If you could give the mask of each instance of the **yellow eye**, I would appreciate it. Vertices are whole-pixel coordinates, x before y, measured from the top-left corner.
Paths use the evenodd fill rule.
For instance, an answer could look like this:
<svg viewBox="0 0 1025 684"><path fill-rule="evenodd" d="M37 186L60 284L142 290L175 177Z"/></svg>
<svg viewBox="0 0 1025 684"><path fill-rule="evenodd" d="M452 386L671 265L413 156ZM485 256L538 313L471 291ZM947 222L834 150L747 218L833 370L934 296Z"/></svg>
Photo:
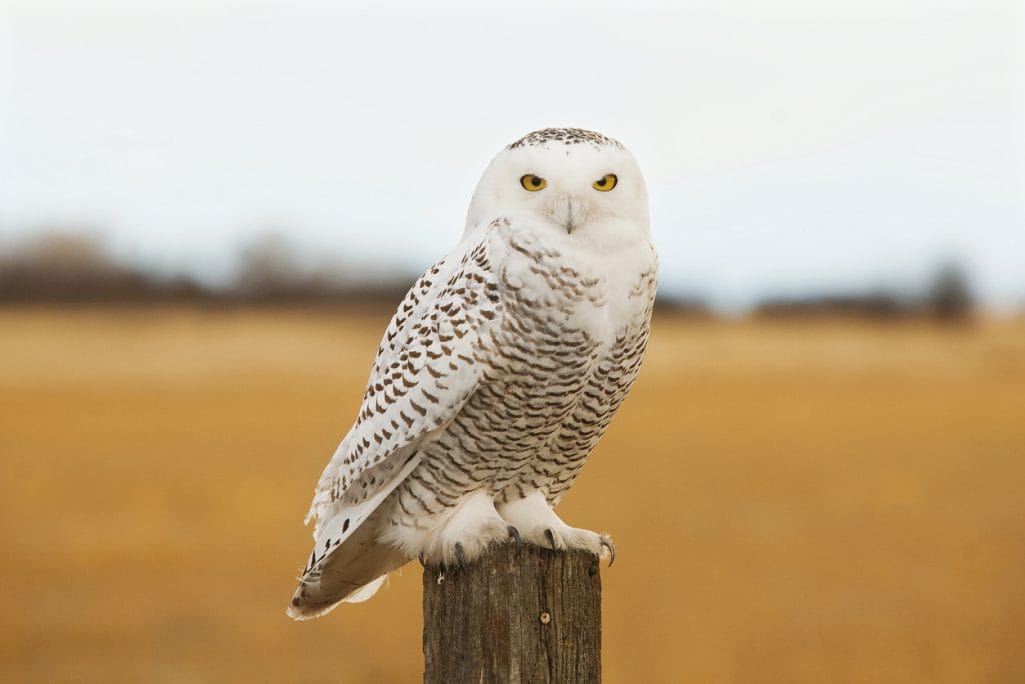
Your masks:
<svg viewBox="0 0 1025 684"><path fill-rule="evenodd" d="M544 178L531 174L527 174L521 177L520 182L524 189L531 192L535 192L544 189L547 184Z"/></svg>
<svg viewBox="0 0 1025 684"><path fill-rule="evenodd" d="M593 183L593 187L597 190L603 192L607 192L615 188L618 182L618 177L614 174L608 174Z"/></svg>

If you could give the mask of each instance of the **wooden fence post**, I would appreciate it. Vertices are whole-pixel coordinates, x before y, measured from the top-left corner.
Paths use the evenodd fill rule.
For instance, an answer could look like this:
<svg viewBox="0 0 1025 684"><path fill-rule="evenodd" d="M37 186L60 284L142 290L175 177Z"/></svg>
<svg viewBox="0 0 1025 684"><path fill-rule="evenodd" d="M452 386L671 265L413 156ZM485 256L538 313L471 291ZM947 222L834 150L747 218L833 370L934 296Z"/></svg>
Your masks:
<svg viewBox="0 0 1025 684"><path fill-rule="evenodd" d="M601 610L601 586L598 560L583 551L557 552L530 545L507 544L491 548L485 556L463 568L444 570L429 565L424 571L424 684L446 684L468 682L600 682Z"/></svg>

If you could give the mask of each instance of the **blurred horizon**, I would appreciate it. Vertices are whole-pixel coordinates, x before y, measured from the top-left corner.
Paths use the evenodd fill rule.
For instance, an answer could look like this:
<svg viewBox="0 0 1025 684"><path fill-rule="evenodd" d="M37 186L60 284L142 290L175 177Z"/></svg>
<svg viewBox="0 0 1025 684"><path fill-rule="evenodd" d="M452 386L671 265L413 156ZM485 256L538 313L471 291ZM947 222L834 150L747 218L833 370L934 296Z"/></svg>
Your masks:
<svg viewBox="0 0 1025 684"><path fill-rule="evenodd" d="M94 232L40 232L0 248L0 305L37 305L52 306L91 304L105 306L178 304L204 304L236 306L269 305L393 309L420 274L403 268L384 270L332 254L315 254L301 248L280 233L271 232L256 236L241 247L219 283L205 283L186 273L159 274L116 256L101 234ZM946 323L964 323L979 315L1025 315L1025 307L994 312L978 301L971 280L959 262L938 262L926 281L900 290L880 284L849 290L810 290L794 296L767 296L753 302L751 307L742 311L724 311L696 294L660 290L656 299L655 312L702 318L746 316L840 318L887 320L932 318Z"/></svg>
<svg viewBox="0 0 1025 684"><path fill-rule="evenodd" d="M749 4L647 2L633 13L611 4L515 5L520 11L458 3L436 8L381 9L362 4L335 7L239 2L210 6L134 6L129 3L5 3L0 10L0 250L56 229L64 233L85 226L105 239L115 258L162 277L184 276L220 288L233 276L236 254L268 232L284 236L300 258L323 254L373 273L419 273L455 245L475 182L495 151L527 131L554 124L598 129L624 141L638 157L650 185L654 239L660 251L663 295L700 299L717 311L742 314L765 300L874 290L921 291L941 264L957 263L985 309L1010 312L1025 300L1025 8L1004 0L890 5L837 1Z"/></svg>

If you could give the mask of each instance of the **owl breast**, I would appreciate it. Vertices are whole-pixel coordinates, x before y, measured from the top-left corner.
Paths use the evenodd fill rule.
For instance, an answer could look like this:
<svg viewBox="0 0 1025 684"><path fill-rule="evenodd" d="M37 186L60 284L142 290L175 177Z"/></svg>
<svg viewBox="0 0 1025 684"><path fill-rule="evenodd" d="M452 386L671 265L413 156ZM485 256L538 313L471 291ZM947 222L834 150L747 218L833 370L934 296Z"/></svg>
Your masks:
<svg viewBox="0 0 1025 684"><path fill-rule="evenodd" d="M501 298L501 324L480 340L474 352L474 362L487 369L475 393L436 440L422 449L425 457L398 493L400 525L415 525L426 516L448 509L471 491L489 490L498 502L521 498L531 490L541 490L552 503L565 493L626 395L637 374L647 339L655 284L654 252L648 244L630 264L621 257L606 260L588 253L571 255L556 247L545 245L534 235L499 224L488 238L488 278L492 278Z"/></svg>

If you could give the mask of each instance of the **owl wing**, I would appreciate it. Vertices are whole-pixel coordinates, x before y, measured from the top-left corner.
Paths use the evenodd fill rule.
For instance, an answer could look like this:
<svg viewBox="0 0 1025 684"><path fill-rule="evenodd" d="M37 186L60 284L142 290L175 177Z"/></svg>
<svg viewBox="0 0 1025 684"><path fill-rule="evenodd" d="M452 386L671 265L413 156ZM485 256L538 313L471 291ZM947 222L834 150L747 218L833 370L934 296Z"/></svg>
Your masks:
<svg viewBox="0 0 1025 684"><path fill-rule="evenodd" d="M499 322L500 300L487 258L484 242L449 255L430 268L408 293L389 324L376 357L357 420L339 446L320 479L307 520L316 517L315 546L305 573L309 573L329 554L346 541L422 459L419 447L435 438L450 423L473 392L486 369L477 349L482 335Z"/></svg>

